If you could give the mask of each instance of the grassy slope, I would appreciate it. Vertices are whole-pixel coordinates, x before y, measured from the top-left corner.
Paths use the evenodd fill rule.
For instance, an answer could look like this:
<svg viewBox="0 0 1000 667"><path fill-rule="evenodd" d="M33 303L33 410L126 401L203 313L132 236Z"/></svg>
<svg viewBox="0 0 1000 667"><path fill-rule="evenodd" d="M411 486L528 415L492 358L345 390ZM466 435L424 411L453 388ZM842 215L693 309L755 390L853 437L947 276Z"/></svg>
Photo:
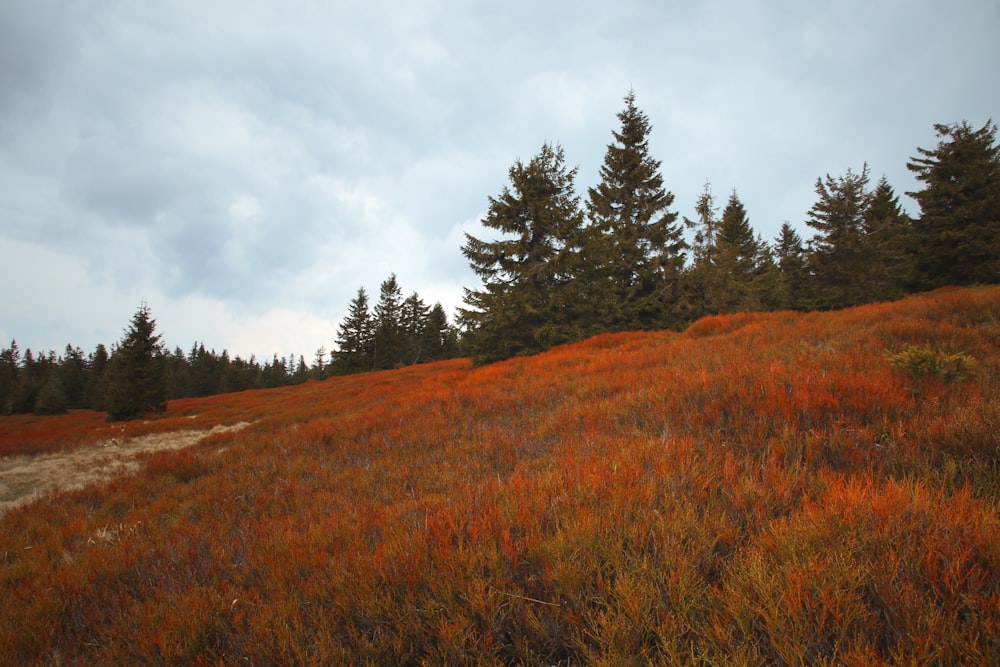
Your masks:
<svg viewBox="0 0 1000 667"><path fill-rule="evenodd" d="M1000 287L939 292L898 302L823 314L747 314L702 319L686 332L607 335L540 355L474 369L460 360L273 390L172 403L162 420L129 427L140 432L256 420L244 431L211 436L193 448L149 456L144 472L81 491L58 494L0 517L0 663L151 663L592 664L714 662L757 664L985 663L1000 655L1000 468ZM43 421L0 419L0 453L94 444L108 428L86 413ZM916 381L891 369L884 353L912 344L969 353L979 361L974 376L962 382Z"/></svg>

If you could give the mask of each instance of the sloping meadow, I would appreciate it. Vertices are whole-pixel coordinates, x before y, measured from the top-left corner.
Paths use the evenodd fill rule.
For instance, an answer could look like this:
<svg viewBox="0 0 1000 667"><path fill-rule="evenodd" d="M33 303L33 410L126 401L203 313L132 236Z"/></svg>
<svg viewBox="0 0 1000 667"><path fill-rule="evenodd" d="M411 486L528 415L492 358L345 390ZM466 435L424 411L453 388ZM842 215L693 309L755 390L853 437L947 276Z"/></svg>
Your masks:
<svg viewBox="0 0 1000 667"><path fill-rule="evenodd" d="M935 292L897 302L828 313L757 313L705 318L685 331L606 335L539 355L476 368L462 359L273 390L174 403L149 429L248 421L248 428L209 435L192 448L149 455L139 472L78 491L56 493L0 516L0 662L7 664L684 664L985 664L1000 656L1000 471L1000 287ZM969 358L968 373L959 379L889 362L908 347ZM57 423L77 446L92 446L91 421L74 436L68 417ZM30 436L22 435L16 451L30 450Z"/></svg>

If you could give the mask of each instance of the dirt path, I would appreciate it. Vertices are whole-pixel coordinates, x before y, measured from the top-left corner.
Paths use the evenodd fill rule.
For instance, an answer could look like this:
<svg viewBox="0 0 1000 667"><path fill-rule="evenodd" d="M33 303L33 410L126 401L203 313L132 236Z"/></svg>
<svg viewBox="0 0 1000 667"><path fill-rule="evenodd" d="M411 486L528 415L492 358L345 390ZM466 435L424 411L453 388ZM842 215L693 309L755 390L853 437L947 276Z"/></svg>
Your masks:
<svg viewBox="0 0 1000 667"><path fill-rule="evenodd" d="M248 421L231 425L214 427L210 430L186 430L154 434L128 439L114 439L67 453L47 454L31 457L23 456L0 458L0 515L49 491L82 488L87 485L138 470L140 465L135 459L138 454L187 447L212 434L239 430L247 426Z"/></svg>

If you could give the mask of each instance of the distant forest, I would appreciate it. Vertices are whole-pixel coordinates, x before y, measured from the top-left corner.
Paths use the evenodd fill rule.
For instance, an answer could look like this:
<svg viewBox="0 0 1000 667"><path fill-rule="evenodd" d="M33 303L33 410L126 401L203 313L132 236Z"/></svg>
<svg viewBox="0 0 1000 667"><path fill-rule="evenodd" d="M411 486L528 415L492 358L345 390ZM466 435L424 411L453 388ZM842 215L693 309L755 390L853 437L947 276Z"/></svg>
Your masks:
<svg viewBox="0 0 1000 667"><path fill-rule="evenodd" d="M64 353L33 354L29 348L22 354L15 341L0 353L0 413L58 414L74 408L107 411L111 419L132 419L163 408L168 400L293 385L337 375L396 368L401 366L456 357L458 353L457 333L440 304L428 307L416 292L404 299L394 274L380 285L380 297L372 313L368 306L367 293L361 288L340 328L336 350L329 354L321 346L309 365L303 356L277 357L262 363L253 356L247 359L206 349L203 343L195 343L187 354L179 347L172 352L164 349L149 308L144 304L138 309L119 343L108 350L102 343L88 356L81 348L67 345Z"/></svg>
<svg viewBox="0 0 1000 667"><path fill-rule="evenodd" d="M21 352L15 341L0 353L0 412L52 414L75 408L107 410L111 419L133 418L162 407L166 400L321 380L331 375L376 371L464 355L479 364L536 352L604 332L649 329L681 329L702 316L740 311L833 309L892 299L941 286L1000 283L1000 150L992 120L977 130L966 122L934 125L940 141L934 149L919 148L907 165L924 189L909 194L920 206L919 218L906 215L892 186L883 176L873 183L870 166L815 180L816 201L803 221L814 233L805 241L788 221L770 243L754 232L736 189L729 193L723 206L707 182L690 219L670 210L675 197L664 185L659 162L649 154L650 121L629 92L599 173L601 181L580 198L561 146L546 143L529 163L518 161L509 169L509 182L490 203L482 225L499 233L495 240L467 236L462 252L483 284L466 290L454 326L439 303L429 308L416 292L405 298L394 274L384 281L373 309L364 287L359 289L340 325L332 353L321 347L308 365L303 356L240 359L194 344L189 352L164 350L148 308L143 303L119 344L87 354L69 344L63 354Z"/></svg>

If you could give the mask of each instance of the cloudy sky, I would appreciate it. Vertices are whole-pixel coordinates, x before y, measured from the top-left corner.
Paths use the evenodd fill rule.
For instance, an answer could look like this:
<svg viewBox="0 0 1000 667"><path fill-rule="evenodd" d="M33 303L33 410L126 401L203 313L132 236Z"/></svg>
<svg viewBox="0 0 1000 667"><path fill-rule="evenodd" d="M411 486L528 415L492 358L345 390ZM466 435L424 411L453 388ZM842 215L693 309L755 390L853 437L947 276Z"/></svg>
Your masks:
<svg viewBox="0 0 1000 667"><path fill-rule="evenodd" d="M244 356L305 355L333 346L339 322L360 286L376 297L380 282L394 271L403 288L452 311L461 304L462 287L478 285L460 251L465 232L492 237L479 226L490 196L500 194L515 159L530 160L546 141L560 143L570 164L577 165L580 194L593 185L628 90L653 124L651 147L680 214L693 217L694 202L707 180L722 201L735 187L757 232L772 240L784 220L793 223L805 238L816 178L870 165L875 179L884 174L900 194L916 187L905 166L918 147L936 146L933 123L1000 121L1000 4L995 0L848 0L837 2L790 0L507 1L437 0L220 1L12 0L0 3L0 341L36 350L114 343L143 299L148 303L168 346L189 349L194 340Z"/></svg>

